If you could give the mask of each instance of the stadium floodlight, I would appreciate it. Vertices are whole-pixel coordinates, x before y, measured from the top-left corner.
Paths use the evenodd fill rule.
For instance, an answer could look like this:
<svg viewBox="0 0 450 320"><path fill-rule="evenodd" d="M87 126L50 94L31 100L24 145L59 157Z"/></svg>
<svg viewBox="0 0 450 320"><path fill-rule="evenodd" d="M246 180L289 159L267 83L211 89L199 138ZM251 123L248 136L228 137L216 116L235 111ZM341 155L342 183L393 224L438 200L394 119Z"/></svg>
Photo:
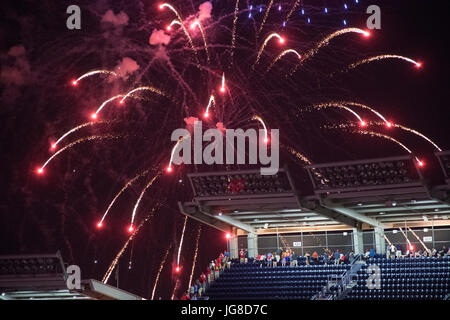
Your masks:
<svg viewBox="0 0 450 320"><path fill-rule="evenodd" d="M446 182L450 184L450 151L441 151L443 152L438 152L434 154L437 156L442 169L446 180Z"/></svg>
<svg viewBox="0 0 450 320"><path fill-rule="evenodd" d="M261 175L260 170L255 170L237 171L221 172L199 173L192 173L188 174L194 194L196 198L205 198L209 197L220 198L232 198L238 196L246 196L250 197L254 196L269 195L271 194L276 195L293 192L291 181L287 173L284 169L280 169L278 173L274 175Z"/></svg>
<svg viewBox="0 0 450 320"><path fill-rule="evenodd" d="M4 276L23 275L28 275L32 276L37 275L51 275L64 274L64 265L59 254L55 254L51 255L39 255L17 256L0 256L0 277Z"/></svg>
<svg viewBox="0 0 450 320"><path fill-rule="evenodd" d="M307 167L313 185L317 193L336 192L356 190L362 190L383 188L387 187L402 186L413 184L420 184L421 176L416 163L411 156L398 157L342 162L313 165Z"/></svg>

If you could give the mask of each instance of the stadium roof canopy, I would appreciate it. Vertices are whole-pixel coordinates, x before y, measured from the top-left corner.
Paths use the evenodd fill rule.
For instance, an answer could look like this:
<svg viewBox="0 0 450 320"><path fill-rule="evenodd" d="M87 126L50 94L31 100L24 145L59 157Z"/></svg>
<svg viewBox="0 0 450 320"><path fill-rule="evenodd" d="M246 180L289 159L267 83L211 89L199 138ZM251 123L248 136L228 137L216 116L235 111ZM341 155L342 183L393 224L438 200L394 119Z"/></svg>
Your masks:
<svg viewBox="0 0 450 320"><path fill-rule="evenodd" d="M81 280L81 289L68 289L66 282L68 275L61 256L59 252L55 254L33 255L16 255L0 256L0 300L142 300L142 298L122 290L92 279L88 280Z"/></svg>
<svg viewBox="0 0 450 320"><path fill-rule="evenodd" d="M450 151L436 153L447 183L440 185L428 185L421 173L420 163L413 156L406 156L321 164L316 164L306 167L314 192L308 195L301 194L296 188L293 180L287 168L280 169L277 175L269 176L262 176L259 170L251 170L199 173L188 174L194 196L191 202L179 203L180 212L184 214L223 231L230 231L233 227L251 233L264 233L272 231L276 228L281 232L303 228L336 230L354 228L362 229L378 227L391 228L402 226L407 222L409 226L450 225Z"/></svg>

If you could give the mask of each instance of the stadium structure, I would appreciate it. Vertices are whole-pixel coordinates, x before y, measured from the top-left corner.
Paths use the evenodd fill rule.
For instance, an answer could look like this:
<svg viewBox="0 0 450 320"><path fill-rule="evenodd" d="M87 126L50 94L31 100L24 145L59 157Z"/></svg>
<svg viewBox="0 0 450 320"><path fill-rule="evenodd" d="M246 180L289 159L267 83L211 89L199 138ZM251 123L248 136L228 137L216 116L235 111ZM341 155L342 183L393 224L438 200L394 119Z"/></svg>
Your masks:
<svg viewBox="0 0 450 320"><path fill-rule="evenodd" d="M306 168L313 188L313 194L303 194L296 189L296 184L287 168L280 169L277 175L263 177L258 170L194 173L188 175L194 196L191 202L179 202L179 208L182 214L229 234L228 247L233 262L230 269L225 269L206 291L209 299L431 299L448 299L450 280L450 255L391 258L387 251L392 245L402 252L426 251L435 248L447 248L450 243L450 222L447 217L450 212L450 151L435 153L444 177L441 184L431 185L422 174L420 164L409 156L310 165ZM256 260L257 256L276 251L279 247L292 249L299 255L297 266L269 266ZM326 250L336 251L353 252L356 258L350 263L334 265L320 259L314 266L306 263L304 255L317 251L321 254ZM373 265L379 268L380 276L374 286L367 285L375 271ZM239 263L239 252L242 248L247 251L246 263ZM376 254L368 259L362 259L364 253L373 248Z"/></svg>

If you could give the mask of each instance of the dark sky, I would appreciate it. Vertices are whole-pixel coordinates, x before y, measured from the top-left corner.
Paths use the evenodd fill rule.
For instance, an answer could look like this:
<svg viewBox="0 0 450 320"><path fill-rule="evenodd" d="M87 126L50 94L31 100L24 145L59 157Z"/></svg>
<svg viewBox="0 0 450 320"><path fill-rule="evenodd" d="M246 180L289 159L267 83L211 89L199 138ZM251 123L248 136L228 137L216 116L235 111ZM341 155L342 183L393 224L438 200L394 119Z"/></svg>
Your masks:
<svg viewBox="0 0 450 320"><path fill-rule="evenodd" d="M164 26L172 17L157 12L154 1L75 1L82 9L82 31L68 31L65 27L66 9L73 1L5 1L0 3L0 87L1 99L0 109L2 157L0 211L0 254L53 252L60 249L66 261L82 265L83 278L101 278L113 258L128 237L123 227L129 224L129 214L146 181L140 181L118 202L105 229L100 233L95 230L95 223L109 202L125 183L140 171L167 160L169 128L183 125L186 107L168 113L169 102L161 97L144 108L140 102L132 102L139 112L112 111L108 114L128 121L117 124L107 124L107 128L116 133L130 132L126 142L84 145L55 161L42 179L33 174L36 166L48 157L48 141L75 125L84 122L92 107L111 95L110 87L91 82L75 90L67 84L74 76L98 67L113 68L124 55L134 58L140 66L139 75L112 86L115 92L149 80L168 89L177 87L176 97L183 101L183 91L166 76L167 64L153 64L150 72L143 73L144 66L157 52L147 44L151 29ZM362 41L350 36L335 40L315 57L307 67L291 80L277 74L288 69L283 65L263 79L260 73L253 75L244 69L254 57L256 47L251 23L242 15L238 44L253 48L249 55L237 55L236 71L229 80L243 85L248 97L237 95L236 104L282 103L278 109L273 106L258 109L273 127L279 127L286 142L291 142L315 162L390 156L404 154L397 146L375 139L324 130L320 125L351 120L333 112L302 114L297 122L295 113L285 110L289 107L337 97L359 100L374 107L393 121L421 131L446 149L448 145L449 100L448 25L449 1L443 0L425 2L413 0L371 1L361 0L357 6L350 0L351 13L330 10L330 19L318 13L312 14L312 25L307 26L297 10L291 26L284 30L292 44L305 49L327 34L341 27L338 23L345 17L352 26L364 26L365 9L370 3L381 6L381 30L373 31L370 39ZM120 287L149 298L160 260L168 247L172 246L157 295L169 298L174 284L171 266L176 258L183 218L178 212L176 202L190 200L191 195L185 172L203 169L183 167L175 173L172 180L165 179L157 182L144 199L138 221L156 205L161 205L154 219L147 224L120 260ZM382 53L404 55L423 62L423 69L417 70L408 63L393 61L376 62L330 80L326 75L357 59ZM225 247L224 234L204 226L200 242L198 266L202 268ZM432 148L418 138L400 133L398 137L429 164L424 170L428 179L440 179ZM183 52L172 61L197 92L202 85L213 86L214 77L198 78L192 67L180 65L193 59L189 52ZM190 272L198 223L189 220L182 259L184 287ZM100 25L99 20L108 9L113 9L116 14L123 10L131 19L123 30ZM318 12L325 7L342 9L343 1L306 1L304 6ZM218 1L214 2L214 17L233 12L234 1ZM175 1L187 16L195 11L201 1L182 1ZM219 52L214 57L218 62L210 68L218 71L229 67L226 54ZM218 27L208 31L211 42L223 40L221 33L228 35L229 29ZM230 112L223 112L223 121L231 125L242 112L237 106ZM268 21L267 32L280 29L281 20L273 13ZM299 163L282 154L282 160L295 170ZM11 51L11 47L23 45L25 52ZM297 184L308 179L299 171ZM93 134L105 133L101 128L88 131ZM134 267L127 271L130 256ZM194 101L187 99L185 105L195 105ZM282 1L287 8L294 1ZM155 111L150 117L146 112L147 108ZM173 44L173 50L179 47L180 41ZM228 28L231 20L223 20ZM262 63L270 61L264 56ZM248 74L249 83L244 82Z"/></svg>

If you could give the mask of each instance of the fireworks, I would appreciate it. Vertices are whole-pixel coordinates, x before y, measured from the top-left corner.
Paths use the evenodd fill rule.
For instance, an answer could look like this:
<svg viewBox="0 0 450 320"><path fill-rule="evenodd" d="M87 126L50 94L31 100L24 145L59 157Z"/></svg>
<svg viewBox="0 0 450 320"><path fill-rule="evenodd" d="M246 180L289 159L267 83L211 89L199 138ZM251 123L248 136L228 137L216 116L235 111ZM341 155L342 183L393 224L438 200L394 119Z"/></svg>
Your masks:
<svg viewBox="0 0 450 320"><path fill-rule="evenodd" d="M262 53L267 44L271 39L275 37L278 38L280 44L284 44L285 40L284 38L277 33L272 33L267 36L260 49L258 52L256 60L252 67L254 69L256 65L257 65L260 59Z"/></svg>
<svg viewBox="0 0 450 320"><path fill-rule="evenodd" d="M93 70L95 71L91 71L84 74L75 80L71 80L73 81L71 82L73 86L77 86L82 79L95 75L100 74L106 74L114 76L118 76L117 75L115 72L106 70Z"/></svg>
<svg viewBox="0 0 450 320"><path fill-rule="evenodd" d="M189 281L188 288L190 288L192 282L193 276L195 270L197 259L199 244L199 242L201 234L202 226L200 225L198 229L198 233L197 233L195 249L193 264L191 272Z"/></svg>
<svg viewBox="0 0 450 320"><path fill-rule="evenodd" d="M347 70L353 69L360 65L369 63L375 61L383 60L384 59L397 59L405 61L414 64L416 68L420 68L422 67L422 63L416 61L404 56L399 55L385 54L383 55L379 55L363 59L357 62L352 64L347 67Z"/></svg>
<svg viewBox="0 0 450 320"><path fill-rule="evenodd" d="M126 99L131 96L135 93L139 91L148 91L159 94L159 95L167 97L167 95L162 91L154 87L149 86L145 86L143 87L139 87L132 90L127 93L128 94L123 95L122 99L120 100L120 104L123 104ZM110 99L115 99L117 96Z"/></svg>
<svg viewBox="0 0 450 320"><path fill-rule="evenodd" d="M148 172L148 170L145 171L139 174L132 179L127 182L123 188L118 192L109 205L107 209L103 215L101 219L97 224L98 228L101 228L103 225L103 223L107 216L110 210L113 206L116 201L124 191L128 189L133 183L141 177L147 174Z"/></svg>
<svg viewBox="0 0 450 320"><path fill-rule="evenodd" d="M209 116L209 110L211 106L211 105L215 103L215 99L213 95L211 95L210 99L205 112L204 114L204 118L208 118Z"/></svg>
<svg viewBox="0 0 450 320"><path fill-rule="evenodd" d="M269 14L273 4L274 0L270 0L269 4L268 5L262 21L259 30L258 28L257 37L260 34L263 28Z"/></svg>
<svg viewBox="0 0 450 320"><path fill-rule="evenodd" d="M261 117L260 117L256 115L254 116L253 116L252 120L256 120L260 122L262 125L264 129L264 135L265 133L264 142L267 144L269 141L267 128L264 122Z"/></svg>
<svg viewBox="0 0 450 320"><path fill-rule="evenodd" d="M79 143L97 140L112 139L118 138L120 136L107 135L103 135L105 136L92 136L84 138L79 139L62 148L55 153L40 167L35 170L39 174L43 174L44 172L45 167L55 158L64 151L69 149L76 145L81 144Z"/></svg>
<svg viewBox="0 0 450 320"><path fill-rule="evenodd" d="M292 49L287 49L280 53L273 61L267 69L267 72L274 66L276 62L280 60L284 55L291 53L295 54L298 58L299 59L301 59L301 56L296 50Z"/></svg>
<svg viewBox="0 0 450 320"><path fill-rule="evenodd" d="M83 128L97 124L102 123L107 123L105 122L89 122L82 124L71 129L62 135L61 137L51 144L51 149L54 150L55 150L60 142L73 133Z"/></svg>
<svg viewBox="0 0 450 320"><path fill-rule="evenodd" d="M103 102L97 110L90 116L94 119L97 119L98 115L103 108L112 101L113 101L120 98L124 98L124 95L117 95L115 96L110 98ZM122 99L120 103L124 103L122 101Z"/></svg>
<svg viewBox="0 0 450 320"><path fill-rule="evenodd" d="M343 101L320 103L311 107L317 110L332 107L349 113L358 121L351 125L364 128L372 124L364 116L376 116L386 128L399 128L415 134L430 142L437 150L441 150L433 141L415 130L388 121L381 113L364 104L348 101L315 88L324 88L323 69L304 64L334 38L349 33L356 33L365 38L371 36L368 31L357 28L344 28L330 33L318 43L306 43L308 37L296 37L295 28L285 30L289 37L290 49L276 47L275 54L267 47L275 37L280 46L286 43L285 37L274 31L279 30L281 21L271 24L276 15L282 19L284 15L274 13L273 6L278 5L281 12L281 4L268 0L264 15L259 15L261 21L251 20L252 26L241 31L238 21L241 13L248 13L247 9L239 10L241 0L236 0L229 12L219 17L211 10L211 18L205 18L192 12L187 12L185 21L175 6L165 2L159 5L160 10L168 9L167 16L144 25L131 19L127 27L132 31L117 42L117 49L112 58L107 58L109 48L102 56L101 64L117 71L117 55L130 56L139 68L128 74L112 88L101 88L112 96L100 104L95 112L89 113L92 121L77 126L63 134L60 138L50 145L54 151L62 142L80 129L102 123L100 113L114 102L125 104L128 98L141 96L146 91L170 99L174 104L169 110L156 99L142 99L142 105L156 108L161 105L160 112L147 116L143 111L141 117L125 118L116 120L128 136L137 137L122 154L120 160L133 163L132 172L122 172L121 179L126 183L113 198L105 203L104 208L109 203L102 217L95 224L99 230L105 225L110 212L120 197L144 176L148 177L131 211L131 219L124 229L130 233L128 240L111 264L102 281L107 282L118 261L130 242L148 218L139 221L148 192L158 178L165 179L160 189L173 187L174 182L169 175L161 177L162 172L173 173L174 156L186 136L179 139L174 145L168 144L170 133L181 125L189 126L195 115L215 121L205 121L205 126L212 127L232 128L242 124L249 125L249 119L259 121L251 126L261 126L264 130L264 142L269 143L268 129L264 120L255 114L264 115L273 128L284 126L300 130L288 132L285 136L293 145L283 145L284 149L303 164L311 165L313 161L297 151L307 147L294 137L303 134L294 119L297 105L306 105L320 97L333 96L333 100ZM49 163L63 152L84 141L112 139L118 136L110 134L83 138L69 144L56 152L40 167L36 168L36 173L42 175ZM294 55L297 59L293 70L302 65L297 78L282 77L276 74L274 66L286 61L294 61ZM422 63L405 57L394 55L382 55L361 60L351 65L349 69L374 61L391 58L402 59L420 68ZM180 263L185 231L190 232L185 217L174 270L177 274L182 270ZM104 70L94 70L83 75L71 83L76 87L81 80L94 75L118 76L115 72ZM287 14L283 21L283 27L291 19L295 18L294 13L302 1L296 0L291 6L283 3ZM409 153L413 154L404 144L389 136L371 131L357 131L361 133L384 138L396 143ZM146 153L153 145L156 149L148 161L153 164L151 170L133 151ZM163 40L156 44L141 41L137 39L148 39L148 34L156 30L162 33ZM170 247L165 253L157 273L152 295L153 299L160 276L169 254ZM270 63L266 70L271 71L270 77L263 71L255 70L264 53ZM197 260L200 232L199 228L189 285L191 284ZM173 193L163 191L158 197L175 197ZM312 79L302 76L301 72L310 72ZM416 157L417 166L424 166L424 162ZM180 279L176 280L174 295L180 284ZM200 166L191 166L192 170L203 170ZM204 57L203 49L206 57L200 64L199 56ZM155 123L145 123L149 119L154 119ZM195 7L190 4L179 8ZM180 32L164 33L175 29ZM311 150L306 150L307 155L313 154ZM90 96L88 101L98 101ZM209 100L205 110L206 99L209 95ZM199 44L201 34L203 45ZM167 160L170 151L170 158L166 167Z"/></svg>

